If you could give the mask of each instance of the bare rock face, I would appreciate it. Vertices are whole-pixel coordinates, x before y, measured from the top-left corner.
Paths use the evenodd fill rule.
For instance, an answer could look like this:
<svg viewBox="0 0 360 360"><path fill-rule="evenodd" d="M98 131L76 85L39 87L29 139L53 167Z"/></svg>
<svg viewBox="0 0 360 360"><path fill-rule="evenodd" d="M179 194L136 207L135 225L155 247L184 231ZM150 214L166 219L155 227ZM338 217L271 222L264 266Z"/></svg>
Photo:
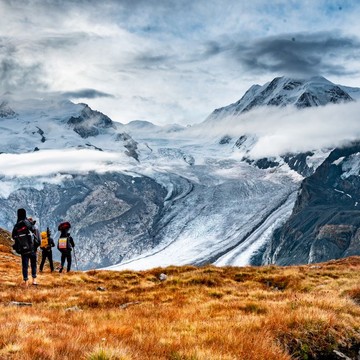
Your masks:
<svg viewBox="0 0 360 360"><path fill-rule="evenodd" d="M111 119L107 116L98 111L92 110L89 106L84 104L84 107L78 116L71 116L67 123L73 128L73 130L77 133L83 138L86 138L99 135L103 129L111 128L115 128L115 125Z"/></svg>
<svg viewBox="0 0 360 360"><path fill-rule="evenodd" d="M275 231L273 238L266 248L261 263L275 263L283 265L320 262L355 255L360 255L360 205L358 201L360 197L360 178L359 174L360 154L360 143L355 143L350 146L333 150L321 166L316 170L314 174L304 179L295 205L291 216L282 228Z"/></svg>
<svg viewBox="0 0 360 360"><path fill-rule="evenodd" d="M0 202L2 210L1 221L8 229L12 229L16 219L16 209L20 207L26 208L28 215L40 220L39 227L44 228L49 227L56 240L59 235L56 228L60 222L67 220L72 222L71 233L76 245L75 249L80 269L85 269L105 266L119 262L123 259L155 246L152 233L163 207L164 199L167 193L163 188L152 179L145 177L134 177L117 173L108 173L102 174L90 173L85 175L72 175L59 185L47 183L39 190L25 185L11 194L8 198L0 198ZM59 253L54 249L54 256L59 258ZM30 177L29 182L34 181Z"/></svg>
<svg viewBox="0 0 360 360"><path fill-rule="evenodd" d="M335 225L327 224L320 227L316 236L315 240L311 246L309 255L310 259L318 259L315 261L324 261L328 260L328 255L331 254L333 258L339 258L348 252L352 252L351 247L356 252L356 248L355 244L359 245L359 235L360 233L354 225L343 224Z"/></svg>

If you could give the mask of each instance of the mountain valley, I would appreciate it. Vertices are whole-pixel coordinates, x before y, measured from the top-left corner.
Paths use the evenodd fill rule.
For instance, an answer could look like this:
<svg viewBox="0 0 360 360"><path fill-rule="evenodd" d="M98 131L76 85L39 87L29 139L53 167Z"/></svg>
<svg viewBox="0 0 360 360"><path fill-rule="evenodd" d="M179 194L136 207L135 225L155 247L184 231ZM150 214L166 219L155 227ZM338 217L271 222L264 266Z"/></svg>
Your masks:
<svg viewBox="0 0 360 360"><path fill-rule="evenodd" d="M358 223L358 188L360 153L356 142L359 138L339 133L337 144L314 142L292 148L281 140L288 125L306 123L307 118L325 118L329 112L337 114L357 105L360 89L336 85L321 77L302 80L282 77L261 86L252 86L238 102L214 111L204 122L188 127L177 125L161 127L146 121L137 120L124 125L87 106L56 98L16 100L7 95L0 104L1 147L0 152L1 202L0 226L10 230L14 224L16 208L25 207L30 215L37 219L41 228L48 226L54 231L61 220L71 221L80 268L145 269L160 266L194 264L238 265L281 264L305 264L360 254ZM280 135L269 142L277 131Z"/></svg>

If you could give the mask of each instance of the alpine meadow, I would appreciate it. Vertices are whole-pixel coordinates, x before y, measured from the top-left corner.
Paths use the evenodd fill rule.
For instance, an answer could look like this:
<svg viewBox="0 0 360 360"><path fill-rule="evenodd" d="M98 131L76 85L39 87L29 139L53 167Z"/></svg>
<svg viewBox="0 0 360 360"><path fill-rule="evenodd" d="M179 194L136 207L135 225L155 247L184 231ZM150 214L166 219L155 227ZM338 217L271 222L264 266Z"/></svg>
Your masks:
<svg viewBox="0 0 360 360"><path fill-rule="evenodd" d="M53 273L46 267L40 277L41 287L26 289L19 287L20 262L11 252L10 235L3 231L1 235L1 292L0 359L115 359L119 360L142 359L265 359L341 359L341 355L356 359L359 350L360 340L360 257L353 257L321 264L284 267L273 266L253 267L218 267L210 266L198 267L190 266L158 268L145 271L104 271L94 270L65 274Z"/></svg>

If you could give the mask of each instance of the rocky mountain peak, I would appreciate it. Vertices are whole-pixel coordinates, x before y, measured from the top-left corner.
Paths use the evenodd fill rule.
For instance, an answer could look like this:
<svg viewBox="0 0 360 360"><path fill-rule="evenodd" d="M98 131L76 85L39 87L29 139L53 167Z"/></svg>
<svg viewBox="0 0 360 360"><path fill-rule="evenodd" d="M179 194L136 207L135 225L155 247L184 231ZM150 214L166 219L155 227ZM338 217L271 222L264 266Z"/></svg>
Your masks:
<svg viewBox="0 0 360 360"><path fill-rule="evenodd" d="M317 106L323 106L332 103L339 103L353 101L354 99L350 96L345 87L342 87L333 83L321 76L317 76L306 79L300 79L285 77L277 77L262 86L258 85L252 85L249 89L239 101L224 107L216 109L205 121L217 120L224 117L231 116L237 116L252 109L265 106L275 106L282 107L291 105L299 108L303 108Z"/></svg>
<svg viewBox="0 0 360 360"><path fill-rule="evenodd" d="M83 108L78 116L71 116L67 122L71 126L72 126L74 131L79 134L83 138L99 135L102 129L113 128L115 129L116 127L113 121L109 117L98 111L92 110L87 104L83 104Z"/></svg>
<svg viewBox="0 0 360 360"><path fill-rule="evenodd" d="M11 118L16 116L16 112L10 107L7 101L4 101L0 102L0 118Z"/></svg>

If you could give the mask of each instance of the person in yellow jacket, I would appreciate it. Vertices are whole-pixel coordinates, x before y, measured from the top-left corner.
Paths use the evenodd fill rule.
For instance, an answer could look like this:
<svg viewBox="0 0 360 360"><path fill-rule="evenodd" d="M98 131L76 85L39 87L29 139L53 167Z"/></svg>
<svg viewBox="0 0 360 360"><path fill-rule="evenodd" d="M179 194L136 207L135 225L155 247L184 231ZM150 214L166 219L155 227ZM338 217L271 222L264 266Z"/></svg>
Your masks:
<svg viewBox="0 0 360 360"><path fill-rule="evenodd" d="M51 271L52 273L54 270L53 260L52 253L52 249L55 245L53 238L51 236L51 232L49 228L46 229L48 230L41 232L41 241L40 248L42 251L42 258L39 269L41 273L43 270L46 259L48 258Z"/></svg>

